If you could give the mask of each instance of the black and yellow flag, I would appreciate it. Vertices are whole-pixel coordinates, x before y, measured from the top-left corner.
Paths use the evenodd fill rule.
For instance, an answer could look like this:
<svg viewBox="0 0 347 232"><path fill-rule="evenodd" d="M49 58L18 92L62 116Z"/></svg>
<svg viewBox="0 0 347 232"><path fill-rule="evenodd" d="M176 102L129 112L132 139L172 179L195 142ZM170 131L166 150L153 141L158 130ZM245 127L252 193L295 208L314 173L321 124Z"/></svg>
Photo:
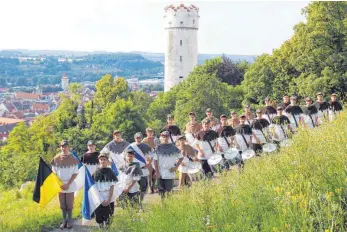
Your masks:
<svg viewBox="0 0 347 232"><path fill-rule="evenodd" d="M47 163L40 157L39 167L34 191L33 196L33 200L38 203L41 205L39 206L45 207L52 199L57 193L61 191L60 185L61 187L63 184L61 180L59 178L51 169Z"/></svg>

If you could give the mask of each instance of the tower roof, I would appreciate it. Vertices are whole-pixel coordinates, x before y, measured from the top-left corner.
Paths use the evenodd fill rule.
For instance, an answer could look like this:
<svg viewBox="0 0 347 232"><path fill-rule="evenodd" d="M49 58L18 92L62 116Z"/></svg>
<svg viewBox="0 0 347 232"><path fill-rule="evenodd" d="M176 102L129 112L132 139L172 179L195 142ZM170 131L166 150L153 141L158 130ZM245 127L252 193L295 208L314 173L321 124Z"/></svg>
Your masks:
<svg viewBox="0 0 347 232"><path fill-rule="evenodd" d="M190 5L185 5L182 3L183 4L174 5L170 5L164 8L166 10L164 11L172 10L176 12L179 9L184 9L188 11L186 12L195 11L199 11L199 8L196 6L192 4Z"/></svg>
<svg viewBox="0 0 347 232"><path fill-rule="evenodd" d="M62 79L68 79L67 75L66 74L65 72L62 77Z"/></svg>

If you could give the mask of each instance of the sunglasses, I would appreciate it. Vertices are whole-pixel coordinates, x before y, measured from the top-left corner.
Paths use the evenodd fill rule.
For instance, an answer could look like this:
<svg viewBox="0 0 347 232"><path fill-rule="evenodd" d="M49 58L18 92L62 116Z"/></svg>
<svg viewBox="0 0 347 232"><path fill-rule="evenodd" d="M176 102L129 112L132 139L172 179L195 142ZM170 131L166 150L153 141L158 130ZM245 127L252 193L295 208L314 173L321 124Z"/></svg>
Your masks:
<svg viewBox="0 0 347 232"><path fill-rule="evenodd" d="M66 148L68 146L66 145L60 145L60 147Z"/></svg>

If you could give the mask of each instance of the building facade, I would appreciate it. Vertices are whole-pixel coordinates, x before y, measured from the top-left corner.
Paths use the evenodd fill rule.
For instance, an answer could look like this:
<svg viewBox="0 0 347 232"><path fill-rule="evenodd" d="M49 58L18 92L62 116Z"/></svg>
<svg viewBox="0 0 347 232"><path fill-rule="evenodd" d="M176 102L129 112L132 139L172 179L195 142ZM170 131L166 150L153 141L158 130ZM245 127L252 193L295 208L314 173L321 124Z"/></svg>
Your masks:
<svg viewBox="0 0 347 232"><path fill-rule="evenodd" d="M194 5L186 6L184 4L166 6L164 19L165 19L166 40L165 59L165 65L164 90L165 92L169 90L174 86L185 79L197 64L198 62L198 41L199 15L199 8Z"/></svg>

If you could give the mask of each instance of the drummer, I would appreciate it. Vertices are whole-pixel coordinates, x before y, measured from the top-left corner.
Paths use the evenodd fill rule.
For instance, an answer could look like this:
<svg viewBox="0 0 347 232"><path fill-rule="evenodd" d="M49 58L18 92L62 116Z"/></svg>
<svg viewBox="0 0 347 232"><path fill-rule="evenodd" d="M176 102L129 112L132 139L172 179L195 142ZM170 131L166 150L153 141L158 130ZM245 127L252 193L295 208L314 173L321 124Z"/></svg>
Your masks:
<svg viewBox="0 0 347 232"><path fill-rule="evenodd" d="M316 95L317 99L314 104L318 110L318 123L321 124L323 123L324 119L326 119L328 115L329 105L329 103L328 103L324 100L323 95L321 92L318 92Z"/></svg>
<svg viewBox="0 0 347 232"><path fill-rule="evenodd" d="M272 106L272 102L271 102L270 98L266 97L268 98L265 98L265 106L263 110L264 114L263 115L266 120L267 120L270 124L274 116L276 116L277 113L275 108Z"/></svg>
<svg viewBox="0 0 347 232"><path fill-rule="evenodd" d="M329 120L332 121L336 116L336 114L339 114L343 109L342 104L338 101L337 100L337 95L338 94L334 93L332 94L331 95L331 100L329 102Z"/></svg>
<svg viewBox="0 0 347 232"><path fill-rule="evenodd" d="M189 115L189 121L185 126L185 130L186 138L190 144L191 145L192 145L192 141L189 141L195 138L197 133L202 130L202 125L198 122L196 120L196 114L194 112L190 112Z"/></svg>
<svg viewBox="0 0 347 232"><path fill-rule="evenodd" d="M245 113L246 119L245 123L249 125L251 124L251 122L255 117L254 118L254 113L253 113L249 104L248 103L245 107Z"/></svg>
<svg viewBox="0 0 347 232"><path fill-rule="evenodd" d="M292 130L289 118L287 116L283 115L283 109L280 105L278 108L277 106L277 116L274 117L272 121L272 123L274 126L275 131L273 135L274 142L277 144L278 148L279 146L280 141L284 140L288 135L287 134L287 129Z"/></svg>
<svg viewBox="0 0 347 232"><path fill-rule="evenodd" d="M179 183L178 188L189 185L190 183L191 182L187 172L188 170L187 164L190 162L194 161L196 158L196 153L195 149L191 146L187 144L187 141L185 136L179 136L177 140L177 147L181 152L182 156L183 154L183 159L181 164L178 168L180 174L179 177Z"/></svg>
<svg viewBox="0 0 347 232"><path fill-rule="evenodd" d="M242 152L252 147L252 139L253 135L251 127L247 124L246 123L246 115L243 114L239 116L240 123L235 129L235 134L236 132L235 138L235 142L236 146L239 150L240 154L240 156ZM243 164L244 163L241 163L241 167Z"/></svg>
<svg viewBox="0 0 347 232"><path fill-rule="evenodd" d="M211 109L209 107L205 112L207 117L203 119L203 121L205 120L209 120L210 122L211 129L215 131L219 128L219 121L215 116L214 118L213 113Z"/></svg>
<svg viewBox="0 0 347 232"><path fill-rule="evenodd" d="M202 123L203 130L201 131L197 134L197 140L199 141L195 146L195 147L198 151L198 158L201 162L202 163L202 167L205 177L210 178L214 175L213 174L212 170L207 161L209 157L215 153L215 149L218 136L218 133L211 129L211 121L208 119L204 119Z"/></svg>
<svg viewBox="0 0 347 232"><path fill-rule="evenodd" d="M256 154L259 155L262 151L262 145L266 143L267 141L266 137L264 132L267 132L267 129L270 124L267 120L263 118L262 110L258 109L256 112L257 118L253 120L250 126L252 129L253 135L254 135L252 139L252 147Z"/></svg>
<svg viewBox="0 0 347 232"><path fill-rule="evenodd" d="M292 128L295 132L297 128L298 128L301 123L302 126L303 122L303 116L302 118L303 111L300 106L297 105L297 98L296 96L292 96L290 99L290 105L284 110L286 115L290 119Z"/></svg>
<svg viewBox="0 0 347 232"><path fill-rule="evenodd" d="M231 126L227 125L227 117L224 113L220 116L220 120L221 126L218 130L217 132L219 136L217 141L218 143L218 149L220 152L224 152L226 151L233 146L233 142L235 133L234 129ZM224 154L222 154L224 161L226 170L227 169L229 165L228 165L225 159Z"/></svg>
<svg viewBox="0 0 347 232"><path fill-rule="evenodd" d="M305 100L306 104L306 108L304 109L305 117L305 124L306 124L308 128L312 128L318 126L318 111L315 105L312 104L312 101L310 97L307 97Z"/></svg>
<svg viewBox="0 0 347 232"><path fill-rule="evenodd" d="M231 117L228 121L228 125L232 127L233 128L234 128L239 125L240 121L239 123L239 119L236 112L235 111L231 111Z"/></svg>
<svg viewBox="0 0 347 232"><path fill-rule="evenodd" d="M182 135L181 134L179 127L174 123L174 116L170 114L168 115L167 116L167 124L161 131L161 132L168 131L170 135L169 136L169 142L173 144L175 144L178 136Z"/></svg>

